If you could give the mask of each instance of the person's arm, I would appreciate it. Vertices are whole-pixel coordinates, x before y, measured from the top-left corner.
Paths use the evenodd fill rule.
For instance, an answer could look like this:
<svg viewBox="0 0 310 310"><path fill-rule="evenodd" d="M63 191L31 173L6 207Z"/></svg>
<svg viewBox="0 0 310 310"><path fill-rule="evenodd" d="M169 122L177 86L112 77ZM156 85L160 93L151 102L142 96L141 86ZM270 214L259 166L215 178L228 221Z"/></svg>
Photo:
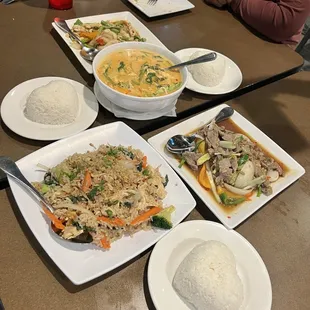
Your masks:
<svg viewBox="0 0 310 310"><path fill-rule="evenodd" d="M294 35L298 33L303 26L310 12L310 0L279 0L275 1L267 0L231 0L230 4L233 11L242 17L243 20L249 25L261 33L273 40L278 42L282 42L290 39Z"/></svg>

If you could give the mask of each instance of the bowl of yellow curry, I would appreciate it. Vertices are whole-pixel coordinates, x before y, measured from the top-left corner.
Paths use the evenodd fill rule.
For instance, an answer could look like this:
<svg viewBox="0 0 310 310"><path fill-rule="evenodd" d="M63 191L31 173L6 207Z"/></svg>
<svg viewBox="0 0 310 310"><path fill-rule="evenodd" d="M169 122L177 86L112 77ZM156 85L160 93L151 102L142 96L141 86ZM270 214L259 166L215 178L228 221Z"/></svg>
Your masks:
<svg viewBox="0 0 310 310"><path fill-rule="evenodd" d="M103 95L113 103L125 109L140 112L158 111L169 106L173 107L186 85L188 73L186 68L170 70L165 69L182 61L170 51L162 47L147 43L139 42L126 42L109 46L98 53L93 62L93 70L96 80Z"/></svg>

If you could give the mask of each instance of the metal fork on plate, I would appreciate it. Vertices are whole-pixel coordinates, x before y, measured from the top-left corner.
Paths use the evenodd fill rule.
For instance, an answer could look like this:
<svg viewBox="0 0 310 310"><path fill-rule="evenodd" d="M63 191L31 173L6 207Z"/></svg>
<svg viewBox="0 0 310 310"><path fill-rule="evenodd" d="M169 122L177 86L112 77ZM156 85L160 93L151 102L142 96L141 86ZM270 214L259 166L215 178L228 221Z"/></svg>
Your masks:
<svg viewBox="0 0 310 310"><path fill-rule="evenodd" d="M154 6L156 4L158 0L148 0L148 5Z"/></svg>

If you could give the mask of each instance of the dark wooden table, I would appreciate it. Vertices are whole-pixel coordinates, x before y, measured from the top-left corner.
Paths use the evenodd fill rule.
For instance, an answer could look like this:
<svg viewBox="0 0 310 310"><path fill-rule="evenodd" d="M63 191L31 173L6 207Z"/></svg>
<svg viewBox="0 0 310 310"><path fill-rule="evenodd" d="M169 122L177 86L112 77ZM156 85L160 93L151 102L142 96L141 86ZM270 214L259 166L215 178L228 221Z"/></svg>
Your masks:
<svg viewBox="0 0 310 310"><path fill-rule="evenodd" d="M123 11L130 11L135 15L171 50L175 51L190 47L199 47L212 49L222 53L234 60L240 68L243 74L243 82L239 89L231 94L223 96L211 96L199 94L186 90L181 97L177 105L178 120L251 90L296 72L303 63L302 57L286 46L265 41L253 34L227 11L221 11L207 5L201 0L192 0L196 7L192 10L155 19L149 19L125 0L75 0L73 9L66 11L56 11L47 8L48 0L26 0L17 2L8 6L0 5L0 15L1 39L5 44L5 57L1 56L0 63L2 75L0 93L0 99L14 86L26 80L43 76L59 76L71 78L92 87L95 79L85 71L67 46L51 26L54 17L58 16L67 19L82 16L93 15ZM141 134L145 133L175 121L175 119L165 117L152 121L145 122L137 121L125 121L133 128ZM102 109L98 118L98 125L117 120L111 113L104 113Z"/></svg>
<svg viewBox="0 0 310 310"><path fill-rule="evenodd" d="M0 65L2 76L0 90L0 101L9 90L18 84L29 79L45 76L55 76L66 77L80 82L92 88L94 81L93 76L88 74L77 60L71 51L51 26L54 17L58 16L66 19L84 16L123 11L130 11L135 15L171 50L175 51L190 47L201 47L213 49L226 55L237 63L243 74L243 83L237 91L224 96L211 96L203 95L187 90L182 94L177 104L177 118L165 117L150 121L138 121L122 120L139 133L144 134L168 124L189 116L193 114L298 71L303 62L302 58L287 46L271 43L263 40L253 34L227 11L223 11L207 6L202 0L192 0L196 7L191 11L162 17L157 19L149 19L124 0L75 0L73 9L66 11L57 11L48 9L48 0L23 0L7 6L0 4L0 19L1 39L5 48L5 53L1 54ZM47 144L21 138L14 134L1 121L0 136L0 143L5 146L2 154L9 156L16 160L22 157L26 153L14 151L14 144L19 142L32 150L41 147ZM120 120L101 107L98 117L93 126L96 126Z"/></svg>
<svg viewBox="0 0 310 310"><path fill-rule="evenodd" d="M306 174L297 182L283 192L236 229L241 234L250 241L260 254L266 265L271 279L273 294L272 310L304 310L310 308L310 296L309 292L310 274L308 263L310 255L310 244L309 240L310 230L310 181L309 177L310 161L310 125L309 121L310 107L309 103L310 93L310 73L303 72L231 101L231 105L272 138L298 161L306 170ZM147 267L150 250L108 276L104 276L80 287L74 286L59 270L46 254L33 236L22 217L14 200L11 189L0 190L0 212L1 226L0 249L0 296L7 310L48 310L53 309L74 310L154 310L147 286ZM4 153L6 144L14 158L26 155L39 148L39 146L15 140L1 132L0 137L6 136L6 140L1 140L0 155ZM216 220L206 206L195 196L197 206L186 220ZM165 127L154 132L144 135L145 139L165 129Z"/></svg>

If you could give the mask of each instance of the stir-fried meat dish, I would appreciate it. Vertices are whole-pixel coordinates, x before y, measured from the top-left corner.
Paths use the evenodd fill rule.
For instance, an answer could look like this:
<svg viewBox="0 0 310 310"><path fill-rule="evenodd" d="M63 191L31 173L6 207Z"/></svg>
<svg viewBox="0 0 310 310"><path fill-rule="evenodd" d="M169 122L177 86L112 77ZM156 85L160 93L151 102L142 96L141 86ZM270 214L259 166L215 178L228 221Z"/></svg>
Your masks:
<svg viewBox="0 0 310 310"><path fill-rule="evenodd" d="M192 152L183 152L181 160L181 164L186 163L191 170L198 171L198 179L200 184L207 189L211 189L216 200L220 203L226 205L236 205L244 201L256 191L258 197L262 194L268 195L272 194L272 190L271 183L277 181L284 173L283 169L277 161L264 152L262 148L255 142L249 139L246 135L225 129L225 127L218 126L214 121L210 124L202 127L196 133L196 149Z"/></svg>

